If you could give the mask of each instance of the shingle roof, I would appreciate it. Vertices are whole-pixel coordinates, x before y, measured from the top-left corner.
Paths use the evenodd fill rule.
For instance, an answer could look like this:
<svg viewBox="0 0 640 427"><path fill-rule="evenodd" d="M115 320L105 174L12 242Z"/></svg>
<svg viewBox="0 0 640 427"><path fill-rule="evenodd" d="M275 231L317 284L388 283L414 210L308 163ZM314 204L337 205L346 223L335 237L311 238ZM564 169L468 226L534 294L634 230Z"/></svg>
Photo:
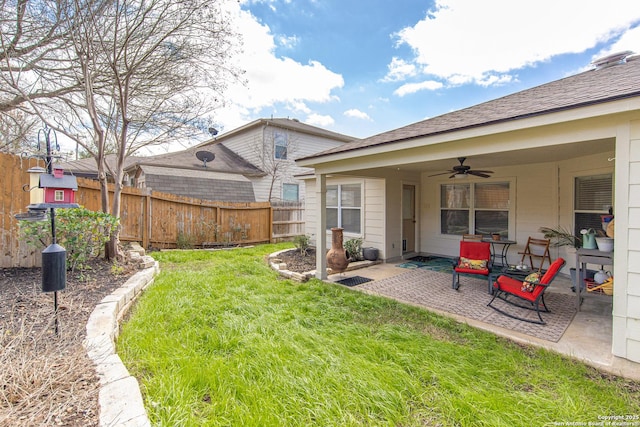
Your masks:
<svg viewBox="0 0 640 427"><path fill-rule="evenodd" d="M310 159L336 153L344 152L421 137L514 120L626 98L640 96L640 59L634 57L621 64L587 71L500 98L422 121L360 140L357 140L304 158Z"/></svg>
<svg viewBox="0 0 640 427"><path fill-rule="evenodd" d="M296 131L307 134L335 140L343 142L348 142L356 140L356 138L303 123L296 119L284 118L261 118L227 132L217 135L215 138L198 145L198 147L208 146L209 144L220 143L232 136L256 127L267 126L273 126Z"/></svg>
<svg viewBox="0 0 640 427"><path fill-rule="evenodd" d="M143 158L138 158L129 168L135 165L142 165L157 166L175 168L192 169L202 171L220 172L247 175L248 176L263 176L264 172L237 154L221 144L210 144L205 146L193 147L182 151ZM196 157L197 151L209 151L215 155L215 159L207 164L206 170L203 166L203 162Z"/></svg>

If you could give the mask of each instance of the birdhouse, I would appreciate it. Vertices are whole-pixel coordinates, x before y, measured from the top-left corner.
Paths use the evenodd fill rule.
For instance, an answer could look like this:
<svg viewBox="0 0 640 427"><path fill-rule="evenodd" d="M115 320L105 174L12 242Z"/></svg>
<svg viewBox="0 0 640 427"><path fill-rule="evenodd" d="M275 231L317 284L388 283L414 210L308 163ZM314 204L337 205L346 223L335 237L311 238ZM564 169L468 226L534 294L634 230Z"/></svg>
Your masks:
<svg viewBox="0 0 640 427"><path fill-rule="evenodd" d="M54 208L79 207L75 202L75 193L77 190L77 184L76 177L68 175L64 175L63 169L58 167L54 167L53 174L40 174L39 187L43 189L44 193L44 203L45 207Z"/></svg>

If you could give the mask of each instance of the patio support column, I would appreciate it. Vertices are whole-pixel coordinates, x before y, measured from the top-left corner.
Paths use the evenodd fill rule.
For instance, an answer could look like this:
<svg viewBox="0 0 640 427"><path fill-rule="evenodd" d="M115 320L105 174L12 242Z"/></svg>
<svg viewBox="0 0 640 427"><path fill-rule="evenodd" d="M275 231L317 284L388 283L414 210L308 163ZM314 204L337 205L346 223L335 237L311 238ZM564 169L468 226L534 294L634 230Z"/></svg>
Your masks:
<svg viewBox="0 0 640 427"><path fill-rule="evenodd" d="M316 174L316 210L317 214L316 229L316 278L323 280L327 279L327 269L326 256L323 255L327 253L326 242L327 241L326 234L326 174Z"/></svg>

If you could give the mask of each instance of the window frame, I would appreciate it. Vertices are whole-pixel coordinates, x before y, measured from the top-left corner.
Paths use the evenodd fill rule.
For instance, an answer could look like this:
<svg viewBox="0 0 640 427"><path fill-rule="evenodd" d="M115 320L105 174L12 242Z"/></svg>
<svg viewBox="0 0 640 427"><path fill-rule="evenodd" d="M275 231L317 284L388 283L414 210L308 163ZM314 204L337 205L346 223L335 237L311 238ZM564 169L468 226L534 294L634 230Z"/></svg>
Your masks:
<svg viewBox="0 0 640 427"><path fill-rule="evenodd" d="M507 235L501 236L507 239L514 233L515 221L515 203L514 203L516 191L514 179L503 179L481 180L483 181L473 180L467 180L464 182L452 182L448 181L439 183L437 198L438 196L439 214L438 218L439 224L439 235L458 238L463 234L475 234L477 225L476 222L476 212L506 212L507 216ZM508 198L506 208L476 208L476 185L482 185L484 184L506 184L508 187ZM442 201L442 192L443 186L448 186L450 185L469 186L469 194L468 207L458 208L448 208L443 206ZM444 233L442 219L444 210L466 212L468 216L467 221L468 231L459 234ZM482 233L485 235L491 234L489 233Z"/></svg>
<svg viewBox="0 0 640 427"><path fill-rule="evenodd" d="M273 135L273 155L275 160L287 160L288 154L288 133L276 130L274 130Z"/></svg>
<svg viewBox="0 0 640 427"><path fill-rule="evenodd" d="M572 212L572 217L574 232L575 235L580 236L580 230L583 228L594 228L596 231L601 229L601 222L597 219L602 215L608 215L613 206L615 194L614 185L614 179L613 172L603 172L601 173L597 173L585 175L574 175L572 181L573 189ZM576 205L579 197L578 190L578 180L583 179L592 179L606 176L611 180L610 192L610 204L605 208L604 204L602 209L578 209ZM578 215L593 215L594 219L591 223L585 224L584 222L578 221Z"/></svg>
<svg viewBox="0 0 640 427"><path fill-rule="evenodd" d="M292 201L299 202L300 200L300 185L296 183L283 183L282 186L282 200L287 201ZM291 199L287 198L286 197L287 192L285 191L285 187L295 187L296 189L296 197L295 199Z"/></svg>
<svg viewBox="0 0 640 427"><path fill-rule="evenodd" d="M57 202L63 202L65 199L65 191L60 189L56 189L55 191L54 189L54 201Z"/></svg>
<svg viewBox="0 0 640 427"><path fill-rule="evenodd" d="M328 209L336 209L337 221L337 225L330 225L327 220L326 230L330 231L332 227L339 227L344 229L344 235L360 236L363 235L364 201L364 186L363 182L341 182L343 183L327 184L326 189L325 198L331 188L337 188L337 206L329 205L329 202L326 203L325 212L327 219L329 218ZM359 207L353 206L342 206L342 191L343 186L355 186L356 184L359 188L360 198L359 196L360 205ZM359 210L359 227L358 231L347 230L342 224L343 210Z"/></svg>

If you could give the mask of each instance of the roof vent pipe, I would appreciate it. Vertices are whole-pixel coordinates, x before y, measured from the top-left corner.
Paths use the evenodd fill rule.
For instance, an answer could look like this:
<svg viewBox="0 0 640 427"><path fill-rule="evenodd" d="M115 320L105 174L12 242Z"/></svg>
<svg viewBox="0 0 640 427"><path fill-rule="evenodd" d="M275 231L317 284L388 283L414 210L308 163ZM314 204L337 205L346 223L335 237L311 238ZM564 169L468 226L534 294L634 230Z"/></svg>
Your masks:
<svg viewBox="0 0 640 427"><path fill-rule="evenodd" d="M626 51L618 52L595 60L591 63L595 68L593 69L597 70L624 63L627 57L633 54L634 52L628 50Z"/></svg>

